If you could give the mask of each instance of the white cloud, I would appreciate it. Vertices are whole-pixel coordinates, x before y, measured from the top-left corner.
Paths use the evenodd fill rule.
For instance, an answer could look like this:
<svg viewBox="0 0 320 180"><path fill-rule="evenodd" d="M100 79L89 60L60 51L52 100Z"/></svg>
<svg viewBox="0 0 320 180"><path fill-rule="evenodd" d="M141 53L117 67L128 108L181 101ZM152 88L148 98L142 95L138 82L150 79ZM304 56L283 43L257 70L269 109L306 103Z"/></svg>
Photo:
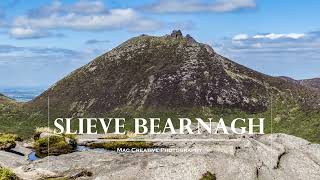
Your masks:
<svg viewBox="0 0 320 180"><path fill-rule="evenodd" d="M320 60L320 31L316 32L294 33L269 33L263 34L259 33L255 34L247 34L248 38L243 38L246 36L239 35L237 39L242 39L237 41L233 40L236 36L227 37L216 42L215 51L225 56L238 63L263 73L276 76L282 75L298 78L319 76Z"/></svg>
<svg viewBox="0 0 320 180"><path fill-rule="evenodd" d="M236 10L243 8L255 8L256 6L256 4L254 0L218 0L217 3L212 6L211 7L212 10L218 12L228 12Z"/></svg>
<svg viewBox="0 0 320 180"><path fill-rule="evenodd" d="M21 16L15 19L13 25L16 27L31 27L37 29L45 29L64 28L79 29L90 30L95 29L99 30L104 29L110 29L122 27L129 24L134 20L138 20L138 16L133 9L127 8L129 9L112 9L109 13L105 14L85 15L73 13L65 14L59 15L61 14L53 14L48 17L44 17L34 18L26 16Z"/></svg>
<svg viewBox="0 0 320 180"><path fill-rule="evenodd" d="M47 32L43 32L39 31L29 28L23 28L17 27L9 30L9 32L10 36L15 38L18 39L23 39L36 38L40 38L50 36L51 34Z"/></svg>
<svg viewBox="0 0 320 180"><path fill-rule="evenodd" d="M281 33L277 34L273 33L261 34L250 35L244 34L240 34L236 35L229 39L223 41L219 47L222 47L223 51L227 51L230 53L241 53L272 54L275 56L285 53L289 53L293 55L296 54L318 54L315 56L320 57L320 32L310 32L308 33ZM309 56L310 59L313 56Z"/></svg>
<svg viewBox="0 0 320 180"><path fill-rule="evenodd" d="M182 13L203 12L229 12L241 9L248 8L255 8L256 4L255 0L215 0L214 2L210 3L201 2L200 0L186 0L182 1L176 0L158 0L157 2L151 5L145 7L146 10L158 13Z"/></svg>
<svg viewBox="0 0 320 180"><path fill-rule="evenodd" d="M102 1L96 1L80 0L80 1L70 5L64 5L59 1L54 1L51 5L47 5L30 11L28 14L16 17L11 25L11 29L9 31L12 37L20 38L28 38L44 36L44 32L57 29L87 30L101 30L124 29L131 31L154 31L162 27L162 23L158 21L142 17L138 12L131 8L115 9L106 9ZM40 35L36 36L37 33L43 33Z"/></svg>
<svg viewBox="0 0 320 180"><path fill-rule="evenodd" d="M248 39L250 37L246 34L237 34L239 35L235 35L232 39L232 40L237 41Z"/></svg>
<svg viewBox="0 0 320 180"><path fill-rule="evenodd" d="M10 34L15 37L22 37L33 36L35 32L35 31L30 28L13 28L10 30Z"/></svg>
<svg viewBox="0 0 320 180"><path fill-rule="evenodd" d="M305 36L305 34L301 33L293 33L285 34L281 34L269 33L271 34L258 35L254 35L253 38L256 39L270 39L272 40L279 39L283 38L296 39L304 38Z"/></svg>

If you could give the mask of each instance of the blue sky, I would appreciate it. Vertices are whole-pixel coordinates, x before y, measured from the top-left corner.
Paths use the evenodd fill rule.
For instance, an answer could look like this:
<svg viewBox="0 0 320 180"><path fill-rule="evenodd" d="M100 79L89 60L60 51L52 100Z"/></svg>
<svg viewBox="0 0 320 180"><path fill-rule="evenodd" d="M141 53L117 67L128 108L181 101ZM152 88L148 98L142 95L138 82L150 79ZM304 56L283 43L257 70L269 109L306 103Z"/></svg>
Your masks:
<svg viewBox="0 0 320 180"><path fill-rule="evenodd" d="M320 23L318 19L320 15L320 1L316 0L211 0L141 0L137 1L127 0L118 1L114 0L41 0L0 0L0 87L29 86L36 86L47 87L77 68L87 63L95 57L111 49L127 39L141 34L160 35L168 34L172 29L181 29L184 34L188 33L201 42L209 44L219 53L239 63L266 74L277 76L282 75L300 79L320 77Z"/></svg>

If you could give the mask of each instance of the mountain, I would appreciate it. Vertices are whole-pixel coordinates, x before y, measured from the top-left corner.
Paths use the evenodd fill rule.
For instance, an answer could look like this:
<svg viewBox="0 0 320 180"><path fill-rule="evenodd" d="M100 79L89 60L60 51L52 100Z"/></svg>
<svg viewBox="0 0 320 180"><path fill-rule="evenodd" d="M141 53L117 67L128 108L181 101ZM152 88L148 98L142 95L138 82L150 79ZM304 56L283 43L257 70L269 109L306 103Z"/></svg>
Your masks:
<svg viewBox="0 0 320 180"><path fill-rule="evenodd" d="M300 84L304 85L305 86L319 90L320 90L320 78L312 78L314 79L310 79L300 80Z"/></svg>
<svg viewBox="0 0 320 180"><path fill-rule="evenodd" d="M287 81L295 84L299 84L306 87L310 88L314 90L320 90L320 78L305 79L301 80L296 80L292 78L284 76L280 76L279 78L280 78Z"/></svg>
<svg viewBox="0 0 320 180"><path fill-rule="evenodd" d="M14 100L8 97L7 97L4 95L0 93L0 104L4 104L13 103L14 101Z"/></svg>
<svg viewBox="0 0 320 180"><path fill-rule="evenodd" d="M279 78L280 78L291 83L296 84L300 84L299 80L296 80L290 77L284 76L279 76Z"/></svg>
<svg viewBox="0 0 320 180"><path fill-rule="evenodd" d="M203 107L213 107L236 108L248 112L261 112L267 110L271 96L276 96L282 94L289 94L305 107L312 108L318 108L320 98L312 98L318 95L300 85L278 78L265 75L236 63L218 54L208 45L197 42L189 35L183 36L181 31L173 31L171 35L159 37L143 35L130 39L112 50L98 57L88 64L76 70L66 77L58 82L27 105L37 109L46 109L48 97L50 98L51 111L69 115L100 114L130 107L136 110L150 110Z"/></svg>
<svg viewBox="0 0 320 180"><path fill-rule="evenodd" d="M217 119L223 117L227 126L234 118L265 117L265 132L279 132L298 136L313 142L320 142L319 120L320 114L320 92L316 90L284 78L265 75L236 63L218 54L208 45L198 42L189 35L185 36L179 31L174 32L160 37L144 35L132 38L106 53L96 58L86 65L74 71L34 99L26 103L16 103L12 105L0 106L0 132L16 133L24 137L30 137L35 128L48 125L48 104L50 108L49 117L51 124L55 118L62 117L123 117L129 119L136 117L148 118L153 117L176 119L180 117L197 117ZM134 128L133 122L128 121L126 125L129 130ZM173 122L174 126L179 122Z"/></svg>

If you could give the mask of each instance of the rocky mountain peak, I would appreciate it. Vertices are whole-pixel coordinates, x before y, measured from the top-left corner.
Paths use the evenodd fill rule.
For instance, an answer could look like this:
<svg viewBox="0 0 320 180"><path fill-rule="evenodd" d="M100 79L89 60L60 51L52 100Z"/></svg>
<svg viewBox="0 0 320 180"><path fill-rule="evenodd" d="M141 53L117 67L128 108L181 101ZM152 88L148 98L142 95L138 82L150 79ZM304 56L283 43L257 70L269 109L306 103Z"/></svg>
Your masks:
<svg viewBox="0 0 320 180"><path fill-rule="evenodd" d="M152 110L160 109L210 107L222 107L235 108L250 112L263 111L268 107L269 93L278 93L291 88L294 94L300 87L296 88L297 85L279 78L274 78L260 73L240 65L218 54L208 45L196 42L189 34L185 38L180 30L174 30L171 35L163 36L149 36L145 35L132 38L110 51L96 58L88 64L78 69L65 78L58 82L44 93L28 104L32 106L45 108L48 94L50 98L52 106L72 115L86 113L103 113L112 111L116 109L131 108L139 110L147 109Z"/></svg>
<svg viewBox="0 0 320 180"><path fill-rule="evenodd" d="M180 31L182 30L173 30L170 36L176 38L182 38L183 36L182 32Z"/></svg>
<svg viewBox="0 0 320 180"><path fill-rule="evenodd" d="M171 34L169 36L173 38L180 39L186 38L185 39L189 42L194 43L198 42L189 34L187 34L184 38L182 31L180 30L173 30Z"/></svg>

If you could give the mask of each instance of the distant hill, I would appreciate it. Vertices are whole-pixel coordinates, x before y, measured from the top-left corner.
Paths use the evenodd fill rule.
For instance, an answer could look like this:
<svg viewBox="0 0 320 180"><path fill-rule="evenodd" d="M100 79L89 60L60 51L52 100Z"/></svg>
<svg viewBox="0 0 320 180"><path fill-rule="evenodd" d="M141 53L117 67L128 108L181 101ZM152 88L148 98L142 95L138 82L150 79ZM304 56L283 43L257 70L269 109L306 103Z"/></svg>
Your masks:
<svg viewBox="0 0 320 180"><path fill-rule="evenodd" d="M292 78L284 76L280 76L279 78L280 78L287 81L287 82L291 82L291 83L304 86L310 88L314 90L320 90L320 78L305 79L301 80L296 80Z"/></svg>
<svg viewBox="0 0 320 180"><path fill-rule="evenodd" d="M312 79L307 79L298 81L301 83L299 84L301 84L308 87L320 90L320 78L314 78Z"/></svg>
<svg viewBox="0 0 320 180"><path fill-rule="evenodd" d="M7 97L4 95L0 93L0 104L4 104L13 103L14 101L14 100L8 97Z"/></svg>

